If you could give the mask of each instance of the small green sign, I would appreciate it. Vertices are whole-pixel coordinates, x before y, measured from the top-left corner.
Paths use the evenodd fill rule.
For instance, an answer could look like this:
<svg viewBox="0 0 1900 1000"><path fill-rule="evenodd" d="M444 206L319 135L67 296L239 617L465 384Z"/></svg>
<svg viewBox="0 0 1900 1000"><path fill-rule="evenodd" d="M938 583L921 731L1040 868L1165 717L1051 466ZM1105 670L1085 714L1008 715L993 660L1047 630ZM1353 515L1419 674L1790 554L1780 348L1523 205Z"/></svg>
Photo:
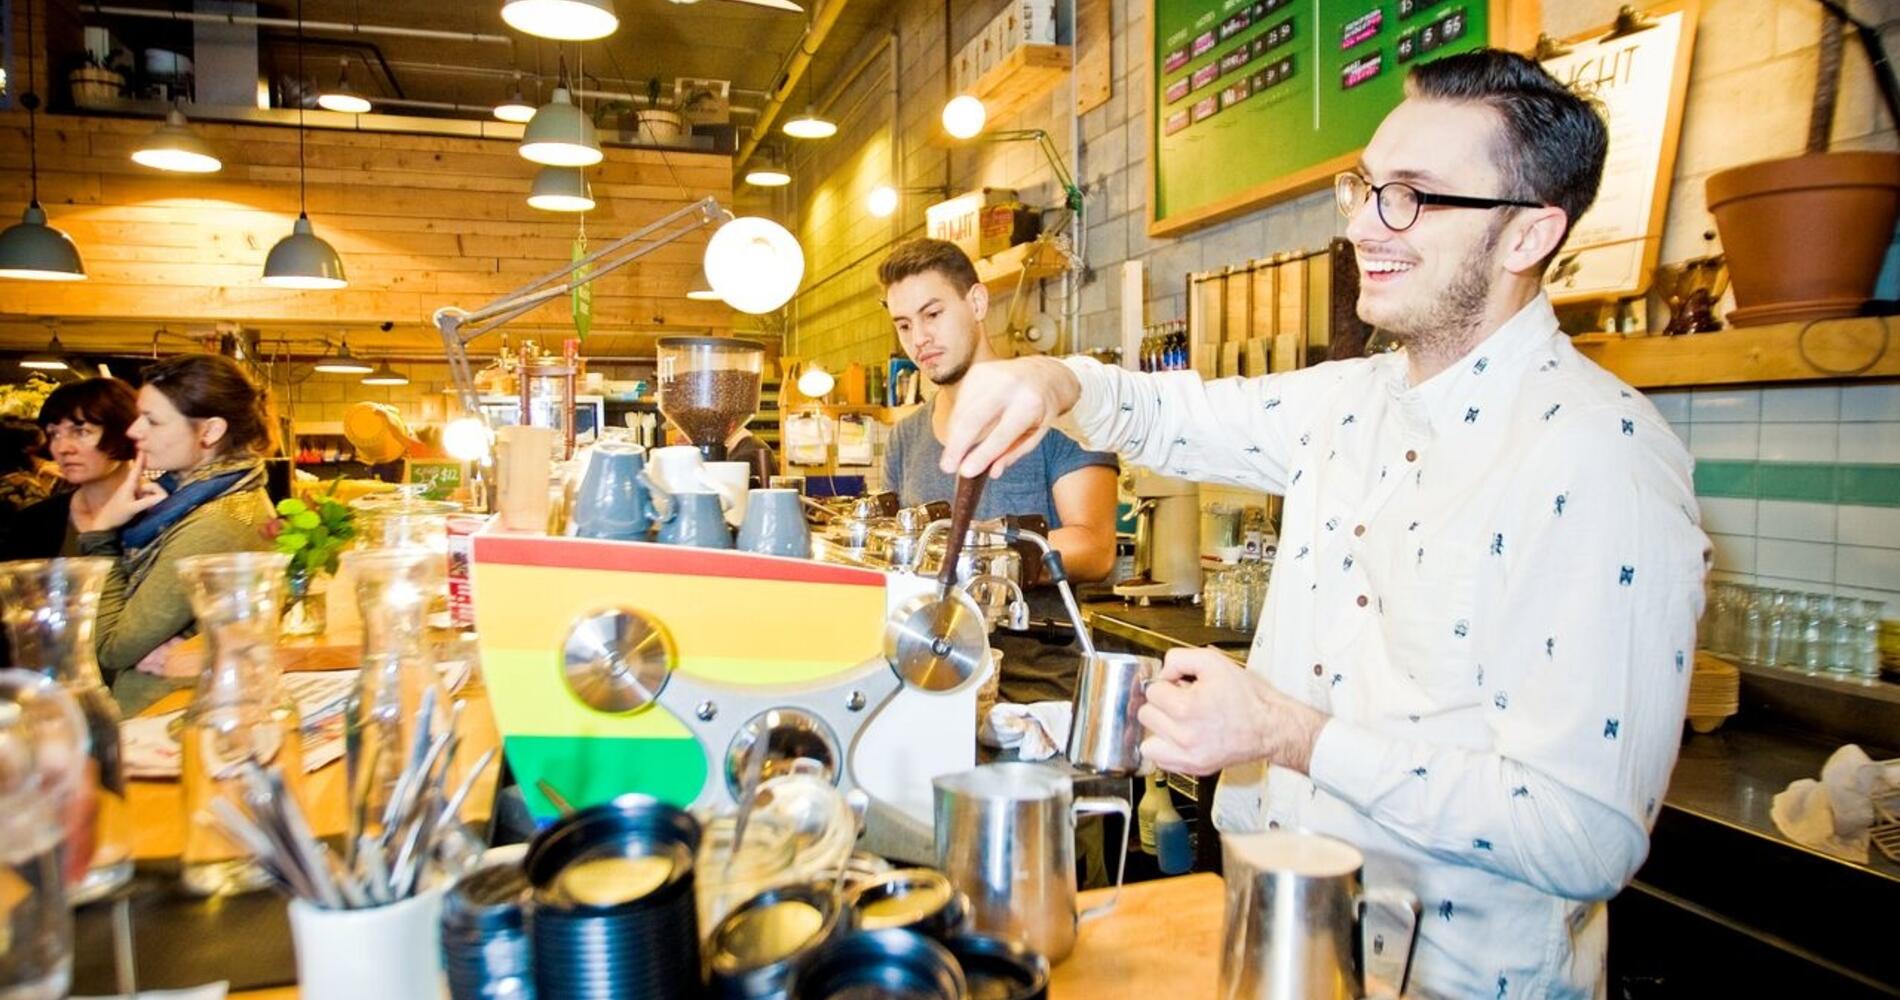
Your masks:
<svg viewBox="0 0 1900 1000"><path fill-rule="evenodd" d="M592 265L574 271L569 280L573 283L571 294L571 313L578 338L584 340L588 335L593 317L592 300L592 284L587 280L592 273ZM586 236L580 235L574 242L571 257L571 261L578 261L587 255Z"/></svg>

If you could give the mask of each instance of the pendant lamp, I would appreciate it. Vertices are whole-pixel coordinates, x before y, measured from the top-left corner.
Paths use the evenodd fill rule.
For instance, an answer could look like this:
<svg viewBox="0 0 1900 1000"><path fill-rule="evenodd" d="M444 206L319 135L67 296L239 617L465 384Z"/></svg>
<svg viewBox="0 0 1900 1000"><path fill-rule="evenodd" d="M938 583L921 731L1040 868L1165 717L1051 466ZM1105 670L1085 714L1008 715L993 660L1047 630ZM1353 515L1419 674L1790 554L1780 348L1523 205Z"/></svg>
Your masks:
<svg viewBox="0 0 1900 1000"><path fill-rule="evenodd" d="M788 185L792 178L780 157L767 150L762 150L754 163L745 174L744 181L750 185L764 187L775 187Z"/></svg>
<svg viewBox="0 0 1900 1000"><path fill-rule="evenodd" d="M502 121L519 124L525 124L533 119L536 108L527 102L521 87L521 75L517 71L513 91L509 98L496 106L493 113L495 118Z"/></svg>
<svg viewBox="0 0 1900 1000"><path fill-rule="evenodd" d="M64 357L66 352L56 332L54 332L45 351L25 356L18 363L21 368L46 371L64 371L70 368Z"/></svg>
<svg viewBox="0 0 1900 1000"><path fill-rule="evenodd" d="M315 371L328 373L368 375L376 371L375 367L353 355L347 343L347 336L341 340L337 353L320 359L312 366Z"/></svg>
<svg viewBox="0 0 1900 1000"><path fill-rule="evenodd" d="M38 200L37 177L37 121L38 95L29 90L21 96L21 103L28 111L29 135L30 197L21 222L0 233L0 278L51 281L73 281L86 279L86 273L76 246L66 234L48 225L46 215ZM29 0L27 10L28 81L36 80L33 3Z"/></svg>
<svg viewBox="0 0 1900 1000"><path fill-rule="evenodd" d="M561 212L584 212L592 210L596 204L589 185L580 168L544 166L537 171L528 200L530 206L541 210Z"/></svg>
<svg viewBox="0 0 1900 1000"><path fill-rule="evenodd" d="M619 21L611 0L504 0L501 11L502 19L510 26L528 35L564 41L588 41L606 37L616 31Z"/></svg>
<svg viewBox="0 0 1900 1000"><path fill-rule="evenodd" d="M572 101L570 91L564 86L553 90L549 102L538 109L524 131L519 147L520 154L530 161L550 166L580 167L599 163L603 158L593 122Z"/></svg>
<svg viewBox="0 0 1900 1000"><path fill-rule="evenodd" d="M373 371L363 376L360 382L365 385L381 385L385 386L404 385L410 383L408 377L396 370L385 360Z"/></svg>
<svg viewBox="0 0 1900 1000"><path fill-rule="evenodd" d="M211 173L221 170L221 160L192 128L182 111L174 107L168 112L166 122L149 135L131 155L131 159L140 165L171 172L190 173Z"/></svg>
<svg viewBox="0 0 1900 1000"><path fill-rule="evenodd" d="M372 111L372 104L368 99L354 91L349 82L348 73L348 59L341 60L338 81L335 86L320 93L317 99L318 106L327 110L351 114L364 114Z"/></svg>
<svg viewBox="0 0 1900 1000"><path fill-rule="evenodd" d="M303 119L303 36L302 0L297 0L299 89L298 101L299 181L300 213L291 233L274 245L267 256L262 280L268 286L314 290L343 288L348 285L340 257L331 245L315 235L307 213L305 150L305 131Z"/></svg>
<svg viewBox="0 0 1900 1000"><path fill-rule="evenodd" d="M713 290L707 278L703 262L685 296L690 300L699 301L723 301L719 293Z"/></svg>

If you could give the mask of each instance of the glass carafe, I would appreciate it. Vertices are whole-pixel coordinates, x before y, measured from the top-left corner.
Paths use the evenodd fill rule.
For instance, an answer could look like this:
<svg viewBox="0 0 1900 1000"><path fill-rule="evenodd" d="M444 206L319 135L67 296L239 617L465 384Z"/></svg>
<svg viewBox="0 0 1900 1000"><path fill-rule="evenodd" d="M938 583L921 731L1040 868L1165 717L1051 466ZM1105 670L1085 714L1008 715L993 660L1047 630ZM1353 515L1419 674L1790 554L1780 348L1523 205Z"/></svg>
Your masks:
<svg viewBox="0 0 1900 1000"><path fill-rule="evenodd" d="M347 575L353 580L363 631L362 665L345 707L346 774L353 796L367 785L367 832L376 832L411 743L425 692L435 690L433 732L443 733L447 706L440 690L426 628L430 598L439 585L443 573L439 559L428 548L412 547L352 551L341 556Z"/></svg>
<svg viewBox="0 0 1900 1000"><path fill-rule="evenodd" d="M7 1000L58 1000L68 995L73 963L72 920L67 887L79 873L65 870L66 841L83 841L88 762L86 721L72 699L56 682L33 671L0 669L0 998Z"/></svg>
<svg viewBox="0 0 1900 1000"><path fill-rule="evenodd" d="M268 876L243 848L227 839L210 815L210 803L224 797L241 805L246 763L280 769L290 795L299 796L303 775L298 711L283 691L276 655L279 621L285 595L288 556L276 553L238 552L181 559L178 572L208 646L208 657L185 715L182 739L182 776L186 834L180 874L187 890L204 896L242 892L268 885Z"/></svg>
<svg viewBox="0 0 1900 1000"><path fill-rule="evenodd" d="M95 654L94 631L98 600L112 566L110 559L86 558L24 561L0 563L0 619L4 620L15 666L32 670L58 683L78 705L86 721L97 790L93 848L85 878L71 893L75 905L102 898L132 878L131 837L126 810L119 709L103 682Z"/></svg>

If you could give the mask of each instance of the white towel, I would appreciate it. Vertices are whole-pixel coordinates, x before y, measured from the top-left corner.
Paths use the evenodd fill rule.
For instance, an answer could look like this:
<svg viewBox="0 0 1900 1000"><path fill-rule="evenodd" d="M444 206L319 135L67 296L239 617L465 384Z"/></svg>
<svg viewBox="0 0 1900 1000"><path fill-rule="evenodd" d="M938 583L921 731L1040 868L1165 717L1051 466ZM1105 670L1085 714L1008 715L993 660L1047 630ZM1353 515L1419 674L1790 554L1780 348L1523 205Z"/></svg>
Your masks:
<svg viewBox="0 0 1900 1000"><path fill-rule="evenodd" d="M1771 816L1779 832L1800 844L1860 864L1869 863L1869 831L1875 821L1874 798L1900 790L1900 760L1874 762L1859 746L1851 744L1839 748L1824 764L1819 779L1799 779L1772 800Z"/></svg>
<svg viewBox="0 0 1900 1000"><path fill-rule="evenodd" d="M1065 701L1044 701L1027 704L1000 702L992 706L980 729L980 739L988 746L1005 749L1015 749L1021 761L1041 761L1064 752L1072 718L1072 703Z"/></svg>

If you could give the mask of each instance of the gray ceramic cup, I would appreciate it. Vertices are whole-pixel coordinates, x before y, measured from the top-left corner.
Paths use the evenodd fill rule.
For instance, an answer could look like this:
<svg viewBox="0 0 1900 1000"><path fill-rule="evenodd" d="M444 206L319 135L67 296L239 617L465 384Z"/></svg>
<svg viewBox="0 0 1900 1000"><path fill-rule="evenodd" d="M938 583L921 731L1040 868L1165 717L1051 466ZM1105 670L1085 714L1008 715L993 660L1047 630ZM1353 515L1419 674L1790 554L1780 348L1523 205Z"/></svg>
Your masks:
<svg viewBox="0 0 1900 1000"><path fill-rule="evenodd" d="M793 488L752 489L748 496L744 520L738 533L738 549L761 554L800 558L807 558L810 554L810 537L799 492Z"/></svg>
<svg viewBox="0 0 1900 1000"><path fill-rule="evenodd" d="M725 522L723 506L719 495L712 493L679 493L673 495L667 516L660 526L658 537L659 543L697 547L725 549L732 549L732 532Z"/></svg>

